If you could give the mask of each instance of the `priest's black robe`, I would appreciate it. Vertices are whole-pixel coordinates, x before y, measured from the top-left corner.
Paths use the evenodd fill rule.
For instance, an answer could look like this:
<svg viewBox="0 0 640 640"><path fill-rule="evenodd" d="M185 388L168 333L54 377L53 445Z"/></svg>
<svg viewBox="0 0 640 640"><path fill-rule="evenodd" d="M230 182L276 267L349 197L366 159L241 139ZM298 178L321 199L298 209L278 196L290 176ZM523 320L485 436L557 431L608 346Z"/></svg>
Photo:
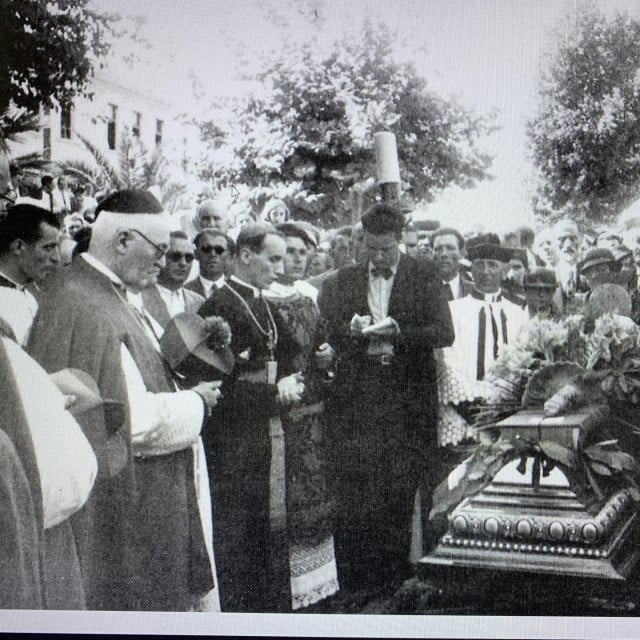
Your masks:
<svg viewBox="0 0 640 640"><path fill-rule="evenodd" d="M230 324L232 332L231 348L236 358L236 366L231 375L223 378L222 398L215 409L210 426L204 430L203 437L211 482L216 565L222 611L262 611L287 610L290 606L289 590L288 557L281 549L276 558L269 531L269 492L271 449L269 419L280 414L276 398L276 385L247 379L263 371L269 356L266 337L259 330L244 306L230 288L245 300L263 328L269 327L268 304L277 328L278 339L274 356L278 364L278 379L293 372L293 361L299 350L278 310L264 299L254 299L252 290L232 280L224 288L214 289L198 313L204 317L220 315Z"/></svg>

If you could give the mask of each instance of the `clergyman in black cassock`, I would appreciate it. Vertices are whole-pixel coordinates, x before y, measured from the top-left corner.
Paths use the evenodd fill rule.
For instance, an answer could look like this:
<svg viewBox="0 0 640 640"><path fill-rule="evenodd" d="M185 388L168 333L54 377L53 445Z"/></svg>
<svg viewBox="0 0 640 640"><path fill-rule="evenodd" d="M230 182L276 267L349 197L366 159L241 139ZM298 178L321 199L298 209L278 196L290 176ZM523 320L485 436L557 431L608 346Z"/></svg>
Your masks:
<svg viewBox="0 0 640 640"><path fill-rule="evenodd" d="M236 272L222 288L214 289L198 313L204 317L221 316L229 323L232 333L231 349L236 359L236 365L231 375L223 378L222 397L212 416L216 428L206 428L203 434L212 492L215 552L222 611L290 611L288 557L283 548L274 543L270 531L270 474L271 452L270 419L279 415L282 399L278 385L293 373L293 362L299 348L278 310L260 294L282 273L286 243L272 226L263 224L248 224L238 235ZM274 367L277 362L277 374L268 381L267 366Z"/></svg>

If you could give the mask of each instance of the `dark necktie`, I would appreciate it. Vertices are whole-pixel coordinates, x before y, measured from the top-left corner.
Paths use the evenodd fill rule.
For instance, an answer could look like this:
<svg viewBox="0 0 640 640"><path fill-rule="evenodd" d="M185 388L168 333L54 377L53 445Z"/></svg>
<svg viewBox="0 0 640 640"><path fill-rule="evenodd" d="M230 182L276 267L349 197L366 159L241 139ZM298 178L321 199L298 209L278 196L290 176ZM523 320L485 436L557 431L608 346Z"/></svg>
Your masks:
<svg viewBox="0 0 640 640"><path fill-rule="evenodd" d="M379 268L373 267L371 271L373 278L381 277L386 280L390 279L393 274L391 268Z"/></svg>
<svg viewBox="0 0 640 640"><path fill-rule="evenodd" d="M486 330L486 307L482 306L479 312L478 340L477 345L477 380L483 380L485 376L485 352ZM493 359L497 359L499 352L499 335L497 322L494 315L492 305L488 304L491 317L491 323L493 343ZM504 310L500 308L500 318L504 343L508 344L507 319ZM472 297L479 297L476 294Z"/></svg>
<svg viewBox="0 0 640 640"><path fill-rule="evenodd" d="M447 300L450 301L454 300L455 296L453 295L453 291L451 286L450 283L444 283L445 292L447 297Z"/></svg>

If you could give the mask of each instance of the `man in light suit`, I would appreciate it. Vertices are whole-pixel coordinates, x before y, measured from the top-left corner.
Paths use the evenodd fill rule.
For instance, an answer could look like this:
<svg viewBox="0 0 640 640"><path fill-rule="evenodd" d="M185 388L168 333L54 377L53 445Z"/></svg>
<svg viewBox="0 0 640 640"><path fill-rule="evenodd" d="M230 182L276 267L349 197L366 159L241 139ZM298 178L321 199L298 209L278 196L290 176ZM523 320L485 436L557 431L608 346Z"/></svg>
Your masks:
<svg viewBox="0 0 640 640"><path fill-rule="evenodd" d="M145 309L159 325L163 331L173 316L186 311L196 313L204 301L204 297L193 291L186 289L183 285L188 277L192 263L195 257L192 245L185 233L181 231L173 231L170 236L170 247L166 255L166 265L159 273L157 283L142 291L143 304Z"/></svg>
<svg viewBox="0 0 640 640"><path fill-rule="evenodd" d="M355 592L367 581L393 585L408 577L411 519L416 488L429 476L430 456L436 455L437 384L433 349L450 345L454 337L449 309L438 267L430 259L417 260L398 251L405 219L398 210L386 203L377 203L363 215L365 261L339 269L330 296L320 297L320 310L327 324L328 341L337 353L336 379L330 408L332 428L327 433L336 508L334 527L339 578L343 593ZM366 328L369 324L380 325L377 329Z"/></svg>

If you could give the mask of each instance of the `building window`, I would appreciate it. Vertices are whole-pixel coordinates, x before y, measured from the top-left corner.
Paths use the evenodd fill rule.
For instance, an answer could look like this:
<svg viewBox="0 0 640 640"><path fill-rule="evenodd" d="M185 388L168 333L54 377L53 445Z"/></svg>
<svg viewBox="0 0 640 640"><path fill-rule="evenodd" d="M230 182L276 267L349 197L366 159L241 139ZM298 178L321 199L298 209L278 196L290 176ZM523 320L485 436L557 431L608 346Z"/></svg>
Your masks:
<svg viewBox="0 0 640 640"><path fill-rule="evenodd" d="M111 112L110 117L107 124L107 136L108 148L113 151L116 147L117 129L117 105L111 104L109 106Z"/></svg>
<svg viewBox="0 0 640 640"><path fill-rule="evenodd" d="M155 142L156 146L160 146L162 142L163 130L163 121L161 120L156 120L156 127Z"/></svg>
<svg viewBox="0 0 640 640"><path fill-rule="evenodd" d="M132 133L134 137L140 137L141 129L141 124L142 114L138 112L134 112L134 124L132 129Z"/></svg>
<svg viewBox="0 0 640 640"><path fill-rule="evenodd" d="M63 139L71 139L72 115L72 110L73 106L71 103L67 103L61 106L61 124L60 137Z"/></svg>

